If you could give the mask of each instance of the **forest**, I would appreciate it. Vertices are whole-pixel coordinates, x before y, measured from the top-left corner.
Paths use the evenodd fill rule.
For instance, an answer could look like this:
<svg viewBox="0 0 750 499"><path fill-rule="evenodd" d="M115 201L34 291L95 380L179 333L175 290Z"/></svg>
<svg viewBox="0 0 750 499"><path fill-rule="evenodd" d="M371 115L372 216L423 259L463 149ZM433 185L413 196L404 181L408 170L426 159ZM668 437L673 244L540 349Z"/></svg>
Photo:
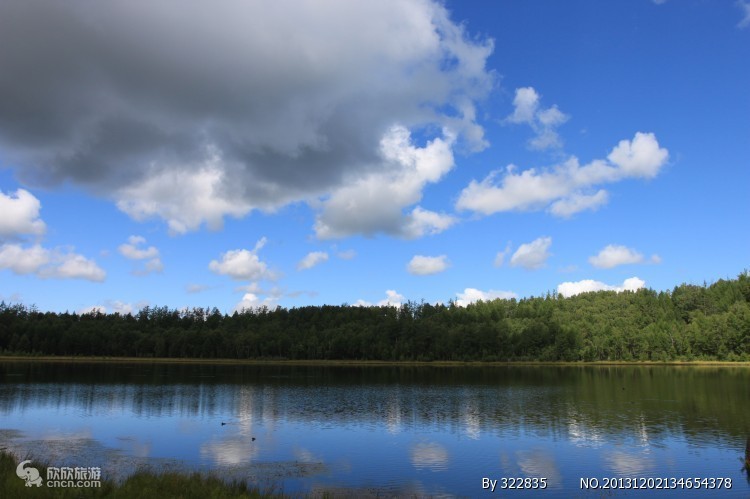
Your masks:
<svg viewBox="0 0 750 499"><path fill-rule="evenodd" d="M399 306L307 306L296 308L259 308L225 315L215 308L170 309L166 307L145 307L135 314L71 313L42 312L24 305L0 303L0 355L229 359L428 361L686 361L699 360L750 361L750 272L744 271L736 278L699 286L684 283L667 292L642 289L635 292L598 291L565 298L553 292L541 297L480 302L465 306L408 302Z"/></svg>

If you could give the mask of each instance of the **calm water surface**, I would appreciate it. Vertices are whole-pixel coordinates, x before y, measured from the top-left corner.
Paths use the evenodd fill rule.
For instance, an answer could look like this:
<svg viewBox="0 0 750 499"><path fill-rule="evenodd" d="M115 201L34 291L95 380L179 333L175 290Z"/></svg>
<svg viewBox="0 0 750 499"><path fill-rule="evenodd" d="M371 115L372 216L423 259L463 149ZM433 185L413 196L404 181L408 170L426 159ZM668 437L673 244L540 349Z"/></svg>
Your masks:
<svg viewBox="0 0 750 499"><path fill-rule="evenodd" d="M339 367L0 362L0 445L22 456L30 454L55 466L101 466L103 477L119 479L140 468L202 470L290 494L339 494L343 496L586 497L750 497L750 483L743 467L750 436L750 369L699 367ZM731 490L585 491L580 488L581 477L602 480L606 477L731 478ZM491 491L482 489L483 478L498 479L505 477L546 478L545 491Z"/></svg>

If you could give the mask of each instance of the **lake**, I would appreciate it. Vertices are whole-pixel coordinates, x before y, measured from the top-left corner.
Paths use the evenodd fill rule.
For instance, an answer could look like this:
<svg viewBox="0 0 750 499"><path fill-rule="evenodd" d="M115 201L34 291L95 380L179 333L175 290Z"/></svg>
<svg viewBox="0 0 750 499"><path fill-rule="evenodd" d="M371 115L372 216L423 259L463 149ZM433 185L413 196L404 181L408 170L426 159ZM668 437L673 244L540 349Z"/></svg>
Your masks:
<svg viewBox="0 0 750 499"><path fill-rule="evenodd" d="M85 363L0 361L0 445L20 456L30 455L56 467L101 467L103 478L121 479L139 468L210 471L225 478L247 480L261 488L291 494L328 494L352 497L514 497L750 497L750 482L743 468L750 437L750 369L738 367L654 366L503 366L482 367L230 365L145 363ZM602 489L607 484L631 489ZM532 490L508 490L512 485ZM580 488L583 479L591 488Z"/></svg>

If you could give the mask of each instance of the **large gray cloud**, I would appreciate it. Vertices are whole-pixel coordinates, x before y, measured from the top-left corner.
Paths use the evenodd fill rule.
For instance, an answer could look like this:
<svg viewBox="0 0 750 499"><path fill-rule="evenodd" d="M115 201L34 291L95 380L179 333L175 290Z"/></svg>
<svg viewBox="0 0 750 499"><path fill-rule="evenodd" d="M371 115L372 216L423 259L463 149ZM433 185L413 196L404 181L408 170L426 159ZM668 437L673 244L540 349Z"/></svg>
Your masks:
<svg viewBox="0 0 750 499"><path fill-rule="evenodd" d="M181 1L4 0L0 6L0 162L13 167L27 184L52 186L69 180L118 202L118 206L135 218L162 217L175 233L195 229L204 223L217 228L225 215L241 216L256 208L272 210L290 202L314 199L373 175L404 166L383 157L380 142L395 125L436 138L458 137L450 146L476 150L485 146L481 128L475 121L475 105L492 86L492 76L484 66L493 46L490 40L470 39L442 5L432 0L385 0L362 2L324 0L257 2L225 0L186 3ZM349 226L340 230L331 226L329 233L355 233ZM404 228L384 227L385 232L404 233ZM392 224L411 224L407 214ZM327 222L336 218L327 210Z"/></svg>

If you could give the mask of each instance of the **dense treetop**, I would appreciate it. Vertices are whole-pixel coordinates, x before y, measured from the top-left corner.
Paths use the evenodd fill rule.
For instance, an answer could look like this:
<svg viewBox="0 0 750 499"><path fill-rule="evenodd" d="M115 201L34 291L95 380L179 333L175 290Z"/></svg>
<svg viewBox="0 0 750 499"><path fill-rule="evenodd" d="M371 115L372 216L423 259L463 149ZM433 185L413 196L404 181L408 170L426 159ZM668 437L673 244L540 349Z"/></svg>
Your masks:
<svg viewBox="0 0 750 499"><path fill-rule="evenodd" d="M147 306L134 315L91 313L85 314L43 312L21 305L0 303L0 354L202 358L327 360L331 359L406 361L459 360L503 361L510 360L571 361L670 360L750 360L750 274L746 271L734 279L701 286L683 284L663 293L643 288L635 292L600 291L564 298L556 294L529 298L479 302L466 306L407 302L400 306L310 306L288 309L263 307L227 315L214 308L172 309Z"/></svg>

